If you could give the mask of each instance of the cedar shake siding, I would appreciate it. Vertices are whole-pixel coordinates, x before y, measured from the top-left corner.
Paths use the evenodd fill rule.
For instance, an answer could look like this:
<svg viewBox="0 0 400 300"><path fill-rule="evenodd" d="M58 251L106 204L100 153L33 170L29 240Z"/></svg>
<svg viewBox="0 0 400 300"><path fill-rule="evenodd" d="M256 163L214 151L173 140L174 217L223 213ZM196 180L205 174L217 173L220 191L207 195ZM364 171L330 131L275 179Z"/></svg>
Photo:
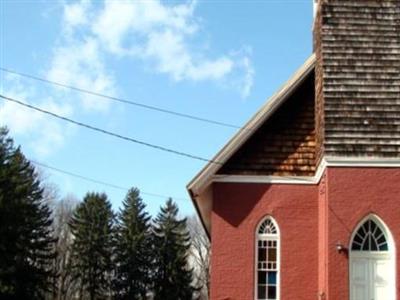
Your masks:
<svg viewBox="0 0 400 300"><path fill-rule="evenodd" d="M274 114L271 118L266 121L228 162L219 170L218 174L241 175L273 175L310 176L314 175L315 169L315 140L314 95L314 86L315 78L313 70L300 86L285 102Z"/></svg>
<svg viewBox="0 0 400 300"><path fill-rule="evenodd" d="M314 30L314 50L316 58L315 73L315 117L316 137L315 135L316 143L316 165L320 165L319 164L324 154L324 108L323 85L323 70L321 60L322 55L321 50L321 45L320 24L322 24L321 20L322 16L319 8L315 17Z"/></svg>
<svg viewBox="0 0 400 300"><path fill-rule="evenodd" d="M316 18L314 31L315 37L315 48L317 59L316 71L317 75L316 85L317 105L317 147L318 159L324 151L326 156L357 157L400 157L400 0L360 0L356 1L340 0L322 0L319 4L319 10Z"/></svg>

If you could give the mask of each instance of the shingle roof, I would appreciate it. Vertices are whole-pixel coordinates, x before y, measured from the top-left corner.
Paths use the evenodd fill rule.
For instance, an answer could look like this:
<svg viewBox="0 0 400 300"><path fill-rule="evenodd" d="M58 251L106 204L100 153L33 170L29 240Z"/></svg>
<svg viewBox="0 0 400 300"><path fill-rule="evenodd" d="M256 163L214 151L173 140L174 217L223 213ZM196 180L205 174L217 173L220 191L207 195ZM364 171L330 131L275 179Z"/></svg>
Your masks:
<svg viewBox="0 0 400 300"><path fill-rule="evenodd" d="M206 229L209 230L210 226L210 219L211 209L210 202L211 193L210 188L214 175L222 168L224 164L238 152L241 148L255 133L290 97L301 85L313 71L315 66L315 55L312 55L298 70L289 81L287 81L283 87L266 102L263 106L243 127L244 129L239 130L233 137L212 160L219 163L210 162L199 172L187 186L193 202L201 218ZM245 128L251 128L251 131Z"/></svg>

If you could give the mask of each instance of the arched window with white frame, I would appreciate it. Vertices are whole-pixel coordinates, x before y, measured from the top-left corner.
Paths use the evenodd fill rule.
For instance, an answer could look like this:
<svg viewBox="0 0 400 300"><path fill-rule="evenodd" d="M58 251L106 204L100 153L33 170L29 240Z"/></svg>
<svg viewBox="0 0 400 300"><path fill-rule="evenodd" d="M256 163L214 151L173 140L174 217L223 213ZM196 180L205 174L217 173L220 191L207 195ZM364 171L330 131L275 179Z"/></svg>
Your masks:
<svg viewBox="0 0 400 300"><path fill-rule="evenodd" d="M363 300L367 299L382 300L396 300L396 263L395 244L391 232L385 223L376 215L370 214L362 220L354 230L351 238L349 247L350 251L349 262L350 300Z"/></svg>
<svg viewBox="0 0 400 300"><path fill-rule="evenodd" d="M278 300L280 292L279 291L280 266L279 257L280 250L279 229L275 221L271 216L264 218L257 228L256 237L256 281L255 300Z"/></svg>

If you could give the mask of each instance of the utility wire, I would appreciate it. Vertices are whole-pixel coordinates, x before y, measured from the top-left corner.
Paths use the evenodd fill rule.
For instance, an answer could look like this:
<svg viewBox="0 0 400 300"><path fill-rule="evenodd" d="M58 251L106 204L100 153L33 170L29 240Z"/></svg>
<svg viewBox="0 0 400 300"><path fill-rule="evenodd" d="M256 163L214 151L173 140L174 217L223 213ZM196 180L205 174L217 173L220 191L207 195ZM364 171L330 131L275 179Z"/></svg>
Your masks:
<svg viewBox="0 0 400 300"><path fill-rule="evenodd" d="M80 179L94 183L102 185L116 189L124 191L129 191L129 188L120 186L110 183L102 181L88 177L75 173L51 166L47 164L30 159L31 162L36 165L59 173ZM167 199L168 198L172 196L168 196L154 193L145 192L139 189L141 194L151 196ZM173 199L178 200L189 201L188 199L182 198L172 197Z"/></svg>
<svg viewBox="0 0 400 300"><path fill-rule="evenodd" d="M151 148L181 156L193 159L217 164L222 165L222 163L214 160L205 158L195 155L190 154L180 151L153 144L136 139L129 137L103 129L68 118L46 110L40 108L23 102L16 99L4 96L0 94L0 98L17 104L31 109L51 116L70 123L98 132L121 139L127 141L145 146Z"/></svg>
<svg viewBox="0 0 400 300"><path fill-rule="evenodd" d="M19 72L2 67L0 67L1 71L12 74L42 82L66 88L83 93L103 98L112 101L114 101L155 111L180 117L194 120L202 122L231 128L239 129L242 127L237 125L227 123L205 118L200 117L193 115L178 112L162 108L141 103L128 100L103 94L85 89L46 79L28 74Z"/></svg>

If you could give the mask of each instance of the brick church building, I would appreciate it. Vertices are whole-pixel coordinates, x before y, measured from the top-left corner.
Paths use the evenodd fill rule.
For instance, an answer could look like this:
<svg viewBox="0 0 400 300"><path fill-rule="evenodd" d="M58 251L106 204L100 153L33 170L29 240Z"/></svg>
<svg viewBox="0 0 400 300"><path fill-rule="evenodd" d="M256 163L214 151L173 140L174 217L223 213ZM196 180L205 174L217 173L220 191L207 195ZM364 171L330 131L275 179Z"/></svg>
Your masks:
<svg viewBox="0 0 400 300"><path fill-rule="evenodd" d="M211 274L211 300L314 300L400 300L400 294L400 137L400 0L320 0L315 2L314 53L293 76L226 145L215 157L188 185L188 190L212 243Z"/></svg>

